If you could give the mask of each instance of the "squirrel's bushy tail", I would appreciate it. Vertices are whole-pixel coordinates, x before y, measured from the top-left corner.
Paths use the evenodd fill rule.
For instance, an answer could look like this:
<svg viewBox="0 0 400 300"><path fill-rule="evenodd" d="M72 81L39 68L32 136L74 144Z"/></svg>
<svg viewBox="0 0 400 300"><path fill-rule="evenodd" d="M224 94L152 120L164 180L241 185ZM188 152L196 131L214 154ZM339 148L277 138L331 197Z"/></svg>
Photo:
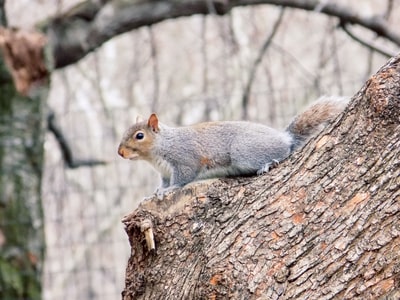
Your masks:
<svg viewBox="0 0 400 300"><path fill-rule="evenodd" d="M313 135L314 135L325 127L326 123L331 121L336 118L336 116L344 110L349 101L348 97L323 96L313 103L302 113L296 116L286 129L291 135L293 139L292 151L298 148L302 145Z"/></svg>

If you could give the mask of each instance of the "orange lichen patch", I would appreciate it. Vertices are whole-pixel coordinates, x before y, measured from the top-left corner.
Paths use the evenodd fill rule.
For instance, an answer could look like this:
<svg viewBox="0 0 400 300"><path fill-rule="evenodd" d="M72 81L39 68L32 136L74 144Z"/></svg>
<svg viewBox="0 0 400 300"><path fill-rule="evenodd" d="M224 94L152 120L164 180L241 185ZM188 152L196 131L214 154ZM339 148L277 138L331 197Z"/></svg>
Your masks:
<svg viewBox="0 0 400 300"><path fill-rule="evenodd" d="M325 242L321 242L320 247L322 250L326 249L327 247L327 243Z"/></svg>
<svg viewBox="0 0 400 300"><path fill-rule="evenodd" d="M304 199L306 197L307 193L307 192L306 188L301 188L301 190L300 188L296 194L296 199L301 200L299 199Z"/></svg>
<svg viewBox="0 0 400 300"><path fill-rule="evenodd" d="M250 233L249 232L249 236L252 238L255 238L258 234L258 232L254 231Z"/></svg>
<svg viewBox="0 0 400 300"><path fill-rule="evenodd" d="M302 224L304 221L304 215L301 213L297 213L293 215L292 218L294 224Z"/></svg>
<svg viewBox="0 0 400 300"><path fill-rule="evenodd" d="M389 103L389 99L386 97L378 97L372 101L372 104L374 108L377 112L382 112L387 107Z"/></svg>
<svg viewBox="0 0 400 300"><path fill-rule="evenodd" d="M293 194L287 195L288 194L284 195L280 195L277 199L277 202L275 202L279 204L272 204L275 205L279 205L277 206L281 207L281 204L285 204L290 203L293 197Z"/></svg>
<svg viewBox="0 0 400 300"><path fill-rule="evenodd" d="M272 239L275 241L279 239L280 238L278 234L274 231L272 231L271 234Z"/></svg>
<svg viewBox="0 0 400 300"><path fill-rule="evenodd" d="M390 278L389 279L383 280L376 284L376 286L374 287L374 291L375 289L379 295L381 295L385 294L391 290L394 286L394 279Z"/></svg>
<svg viewBox="0 0 400 300"><path fill-rule="evenodd" d="M211 279L210 280L210 284L214 286L218 284L221 280L222 279L222 275L218 273L218 274L213 275Z"/></svg>
<svg viewBox="0 0 400 300"><path fill-rule="evenodd" d="M365 193L358 193L351 199L346 204L343 208L343 211L348 212L352 212L357 205L362 202L369 199L371 194L363 192Z"/></svg>
<svg viewBox="0 0 400 300"><path fill-rule="evenodd" d="M243 187L241 187L237 195L236 196L237 198L241 198L243 195L246 189Z"/></svg>
<svg viewBox="0 0 400 300"><path fill-rule="evenodd" d="M366 160L365 157L360 157L355 160L355 164L358 166L361 166L365 161Z"/></svg>
<svg viewBox="0 0 400 300"><path fill-rule="evenodd" d="M262 296L265 292L265 291L268 286L266 282L262 282L259 284L258 285L254 294L258 297ZM259 298L262 299L266 299L264 298Z"/></svg>
<svg viewBox="0 0 400 300"><path fill-rule="evenodd" d="M237 235L235 238L234 244L237 245L242 245L243 237L241 235Z"/></svg>
<svg viewBox="0 0 400 300"><path fill-rule="evenodd" d="M197 200L202 203L206 202L208 198L207 197L206 195L202 194L197 196Z"/></svg>
<svg viewBox="0 0 400 300"><path fill-rule="evenodd" d="M12 29L7 29L0 26L0 48L7 66L13 78L14 84L18 92L26 96L32 85L48 78L48 72L44 60L44 47L47 41L45 36L42 34L37 32Z"/></svg>
<svg viewBox="0 0 400 300"><path fill-rule="evenodd" d="M184 230L183 232L183 236L189 239L190 237L191 239L191 234L189 230Z"/></svg>
<svg viewBox="0 0 400 300"><path fill-rule="evenodd" d="M318 201L315 205L314 207L317 209L319 209L325 207L326 207L326 203L322 201Z"/></svg>
<svg viewBox="0 0 400 300"><path fill-rule="evenodd" d="M282 262L278 262L273 266L272 267L272 268L268 270L267 275L268 276L273 276L277 271L281 269L284 265Z"/></svg>
<svg viewBox="0 0 400 300"><path fill-rule="evenodd" d="M317 149L321 148L323 146L327 143L333 138L329 137L331 136L325 135L323 136L316 142L315 147Z"/></svg>

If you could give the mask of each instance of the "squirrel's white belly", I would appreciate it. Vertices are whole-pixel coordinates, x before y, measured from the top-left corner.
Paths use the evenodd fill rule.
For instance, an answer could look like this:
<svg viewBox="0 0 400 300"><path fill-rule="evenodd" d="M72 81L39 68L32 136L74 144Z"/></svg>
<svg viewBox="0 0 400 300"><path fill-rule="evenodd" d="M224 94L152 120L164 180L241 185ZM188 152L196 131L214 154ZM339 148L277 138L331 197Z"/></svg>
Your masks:
<svg viewBox="0 0 400 300"><path fill-rule="evenodd" d="M160 173L163 178L170 178L172 174L172 168L169 162L166 160L160 157L155 156L157 157L151 161L150 162L156 170Z"/></svg>

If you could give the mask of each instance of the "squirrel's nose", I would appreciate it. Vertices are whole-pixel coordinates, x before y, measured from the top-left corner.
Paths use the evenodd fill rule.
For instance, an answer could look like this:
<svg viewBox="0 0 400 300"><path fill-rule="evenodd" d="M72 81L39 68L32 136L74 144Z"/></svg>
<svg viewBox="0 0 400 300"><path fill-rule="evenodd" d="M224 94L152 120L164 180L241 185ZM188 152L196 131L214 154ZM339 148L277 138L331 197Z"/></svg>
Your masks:
<svg viewBox="0 0 400 300"><path fill-rule="evenodd" d="M118 149L118 153L121 157L125 158L125 155L123 147L120 146Z"/></svg>

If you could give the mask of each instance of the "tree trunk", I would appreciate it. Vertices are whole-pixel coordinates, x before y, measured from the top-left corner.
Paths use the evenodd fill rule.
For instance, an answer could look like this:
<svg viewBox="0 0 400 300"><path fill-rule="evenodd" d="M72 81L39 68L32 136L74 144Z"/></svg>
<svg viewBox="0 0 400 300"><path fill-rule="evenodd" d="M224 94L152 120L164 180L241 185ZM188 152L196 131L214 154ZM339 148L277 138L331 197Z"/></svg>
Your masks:
<svg viewBox="0 0 400 300"><path fill-rule="evenodd" d="M131 253L126 272L126 286L122 294L122 299L359 299L400 299L400 85L400 56L393 58L375 75L370 78L358 94L354 96L344 115L300 151L295 153L281 165L264 176L253 178L226 179L192 184L161 200L153 199L143 202L138 209L124 219L131 247ZM150 251L144 236L150 227L154 233L155 249Z"/></svg>
<svg viewBox="0 0 400 300"><path fill-rule="evenodd" d="M35 77L38 69L32 65L43 61L30 55L37 53L42 53L42 46L41 37L35 34L27 34L12 30L0 29L0 45L3 51L4 60L0 60L0 192L0 299L41 299L41 289L42 267L45 243L43 225L43 216L41 200L41 184L43 164L43 146L45 130L44 121L44 102L47 96L48 84L33 88L31 84L36 82L39 78ZM14 80L20 92L14 87L12 76ZM43 79L47 75L42 73L39 77ZM6 61L8 69L4 66Z"/></svg>

